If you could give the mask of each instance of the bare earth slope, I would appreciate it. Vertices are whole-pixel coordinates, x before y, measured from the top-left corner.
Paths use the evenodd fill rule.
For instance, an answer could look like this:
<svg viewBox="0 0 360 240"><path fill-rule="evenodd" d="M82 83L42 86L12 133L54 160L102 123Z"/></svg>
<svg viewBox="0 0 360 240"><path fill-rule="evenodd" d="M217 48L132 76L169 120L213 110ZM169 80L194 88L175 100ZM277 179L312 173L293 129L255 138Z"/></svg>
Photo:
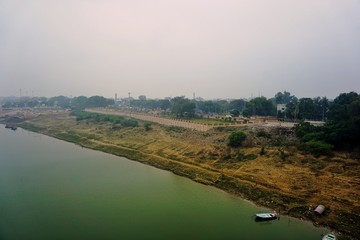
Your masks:
<svg viewBox="0 0 360 240"><path fill-rule="evenodd" d="M298 151L295 147L266 147L264 155L260 154L261 146L265 146L269 140L254 137L249 137L244 147L237 149L230 149L227 145L227 137L230 133L225 129L213 129L207 132L202 132L174 127L168 127L155 124L151 124L151 130L147 131L141 126L134 128L113 129L112 124L95 124L89 121L83 121L77 122L67 114L60 114L42 115L21 124L24 128L78 144L90 148L122 156L160 168L168 170L202 183L215 186L231 193L236 194L284 214L310 220L319 225L325 225L338 231L354 237L360 236L360 169L359 160L351 159L347 153L337 153L332 157L322 157L316 158ZM313 211L318 204L326 205L327 210L323 216L316 216ZM251 136L256 129L242 129Z"/></svg>

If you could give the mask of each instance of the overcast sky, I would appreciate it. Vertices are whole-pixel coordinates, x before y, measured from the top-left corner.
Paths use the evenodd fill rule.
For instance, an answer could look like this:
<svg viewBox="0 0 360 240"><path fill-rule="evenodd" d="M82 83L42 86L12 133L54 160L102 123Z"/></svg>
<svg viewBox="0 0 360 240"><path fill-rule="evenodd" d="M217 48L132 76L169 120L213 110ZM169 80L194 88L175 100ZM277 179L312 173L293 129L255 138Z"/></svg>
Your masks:
<svg viewBox="0 0 360 240"><path fill-rule="evenodd" d="M272 98L278 91L286 90L299 97L325 96L332 98L343 92L355 91L360 93L360 0L134 0L0 0L0 96L20 95L39 96L84 96L100 95L112 98L116 92L119 97L126 97L129 91L134 98L145 94L149 99L183 95L191 99L194 91L196 96L208 99L219 98L247 98L261 95Z"/></svg>

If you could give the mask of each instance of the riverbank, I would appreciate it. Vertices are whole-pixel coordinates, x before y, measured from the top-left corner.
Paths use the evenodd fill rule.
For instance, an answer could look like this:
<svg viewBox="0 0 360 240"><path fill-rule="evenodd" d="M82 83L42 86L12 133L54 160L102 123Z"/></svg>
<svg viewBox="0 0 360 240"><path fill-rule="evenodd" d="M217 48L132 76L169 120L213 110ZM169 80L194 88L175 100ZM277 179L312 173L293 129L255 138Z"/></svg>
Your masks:
<svg viewBox="0 0 360 240"><path fill-rule="evenodd" d="M214 129L207 132L198 132L175 127L165 127L155 124L151 125L151 129L147 130L142 126L134 128L115 128L110 124L105 123L97 124L90 121L77 121L66 114L50 114L37 117L19 124L23 128L48 135L86 147L125 157L181 175L201 183L214 186L285 214L312 221L318 225L327 226L338 231L355 237L360 235L359 202L359 165L357 160L351 158L345 153L339 153L332 157L322 157L318 158L299 152L294 146L284 147L274 146L275 142L291 137L291 133L273 128L280 134L263 137L257 136L258 129L242 129L250 135L244 147L237 149L228 149L227 144L227 137L231 129ZM323 204L328 208L324 216L318 217L312 212L318 204ZM266 146L264 154L260 154L262 146Z"/></svg>

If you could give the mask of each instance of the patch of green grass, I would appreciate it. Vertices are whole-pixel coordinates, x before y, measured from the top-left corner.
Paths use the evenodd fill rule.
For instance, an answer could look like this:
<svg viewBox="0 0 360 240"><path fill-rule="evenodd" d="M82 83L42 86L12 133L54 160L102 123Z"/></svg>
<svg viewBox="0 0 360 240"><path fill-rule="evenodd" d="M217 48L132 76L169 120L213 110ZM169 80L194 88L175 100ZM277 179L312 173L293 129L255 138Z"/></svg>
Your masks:
<svg viewBox="0 0 360 240"><path fill-rule="evenodd" d="M186 129L181 127L175 126L167 126L169 127L165 127L165 130L168 132L172 132L181 133L185 131L186 131Z"/></svg>
<svg viewBox="0 0 360 240"><path fill-rule="evenodd" d="M253 160L257 158L257 155L255 154L248 154L243 157L247 160Z"/></svg>

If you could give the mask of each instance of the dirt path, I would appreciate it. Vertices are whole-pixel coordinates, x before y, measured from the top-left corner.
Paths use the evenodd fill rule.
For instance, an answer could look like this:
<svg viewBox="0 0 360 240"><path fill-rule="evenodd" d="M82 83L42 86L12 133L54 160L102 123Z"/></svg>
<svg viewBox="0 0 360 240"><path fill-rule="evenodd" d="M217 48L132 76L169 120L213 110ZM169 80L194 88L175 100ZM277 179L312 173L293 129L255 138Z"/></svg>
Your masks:
<svg viewBox="0 0 360 240"><path fill-rule="evenodd" d="M219 125L211 124L213 125L199 123L187 120L173 119L161 117L154 115L140 113L128 112L110 109L96 108L98 109L86 109L87 112L91 112L103 114L109 114L129 117L144 121L152 122L167 126L174 126L181 127L204 132L216 127L239 126L237 127L244 126L253 126L276 127L292 127L295 125L292 123L270 122L266 121L262 122L249 123L247 124L236 122Z"/></svg>
<svg viewBox="0 0 360 240"><path fill-rule="evenodd" d="M153 115L136 113L119 111L107 109L86 109L87 112L91 112L105 114L110 114L114 115L125 116L137 119L139 120L152 122L168 126L174 126L186 128L191 129L198 131L207 131L212 128L216 126L214 125L210 125L202 124L185 120L171 119L157 116Z"/></svg>

